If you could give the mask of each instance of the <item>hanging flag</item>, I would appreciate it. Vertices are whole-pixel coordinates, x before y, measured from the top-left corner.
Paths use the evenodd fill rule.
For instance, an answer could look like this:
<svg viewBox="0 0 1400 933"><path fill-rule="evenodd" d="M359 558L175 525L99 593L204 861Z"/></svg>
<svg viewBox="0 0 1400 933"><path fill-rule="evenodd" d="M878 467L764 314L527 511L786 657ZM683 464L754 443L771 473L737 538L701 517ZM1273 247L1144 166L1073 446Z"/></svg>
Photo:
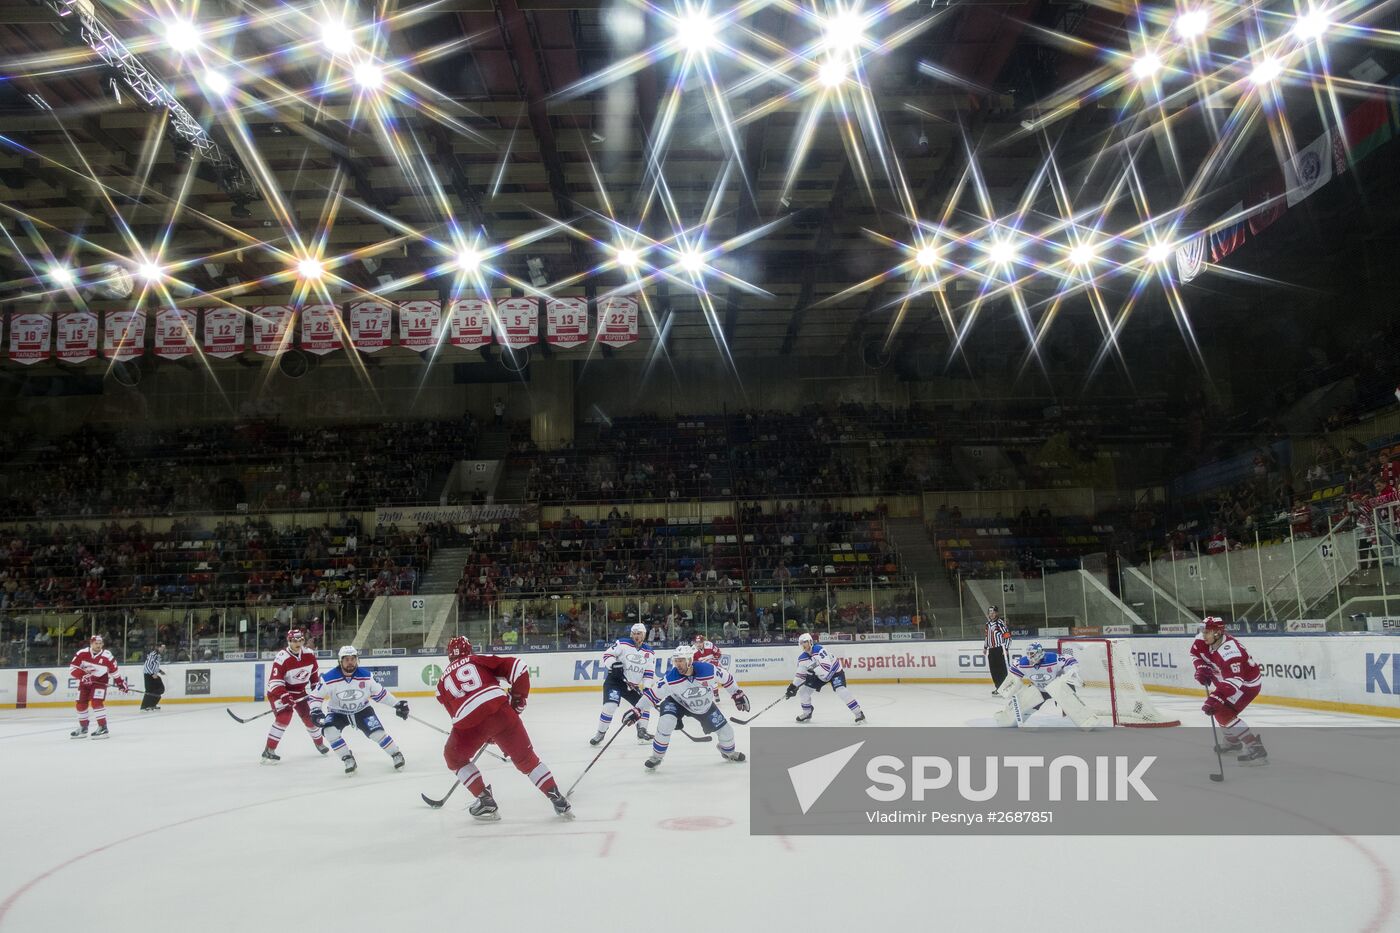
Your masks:
<svg viewBox="0 0 1400 933"><path fill-rule="evenodd" d="M587 340L588 326L587 299L583 298L563 298L547 301L547 341L550 345L565 348L577 347Z"/></svg>
<svg viewBox="0 0 1400 933"><path fill-rule="evenodd" d="M392 337L392 306L384 301L359 301L348 308L349 327L352 345L361 352L372 353L390 345Z"/></svg>
<svg viewBox="0 0 1400 933"><path fill-rule="evenodd" d="M1231 219L1242 217L1243 203L1239 202L1232 206L1211 228L1209 235L1210 262L1218 263L1243 245L1247 238L1247 222L1242 219Z"/></svg>
<svg viewBox="0 0 1400 933"><path fill-rule="evenodd" d="M156 356L169 359L180 359L193 355L195 348L195 337L197 322L197 314L194 310L170 308L166 308L157 313L155 322L154 352Z"/></svg>
<svg viewBox="0 0 1400 933"><path fill-rule="evenodd" d="M139 358L144 352L146 325L146 315L144 311L129 310L106 312L104 322L104 344L102 354L105 358L121 361L129 361Z"/></svg>
<svg viewBox="0 0 1400 933"><path fill-rule="evenodd" d="M477 349L490 343L492 338L492 314L489 302L481 299L458 299L451 302L449 313L449 342L455 347L466 349Z"/></svg>
<svg viewBox="0 0 1400 933"><path fill-rule="evenodd" d="M539 301L533 298L510 298L497 303L497 311L500 321L500 329L497 334L497 342L513 349L523 348L538 343L538 335Z"/></svg>
<svg viewBox="0 0 1400 933"><path fill-rule="evenodd" d="M1394 134L1390 116L1390 104L1388 96L1369 97L1345 115L1342 122L1342 132L1336 135L1344 139L1348 165L1353 165L1392 138Z"/></svg>
<svg viewBox="0 0 1400 933"><path fill-rule="evenodd" d="M1205 234L1196 234L1188 239L1185 243L1176 249L1176 261L1179 281L1184 284L1194 280L1204 269L1206 238Z"/></svg>
<svg viewBox="0 0 1400 933"><path fill-rule="evenodd" d="M399 346L418 351L436 348L441 332L441 302L437 300L406 301L400 305L400 323Z"/></svg>
<svg viewBox="0 0 1400 933"><path fill-rule="evenodd" d="M23 364L30 365L49 358L52 334L52 315L48 313L18 313L12 315L9 348L10 359Z"/></svg>
<svg viewBox="0 0 1400 933"><path fill-rule="evenodd" d="M1244 209L1249 214L1248 223L1250 233L1257 235L1270 226L1286 212L1286 201L1284 195L1284 182L1282 172L1275 166L1253 182L1244 200Z"/></svg>
<svg viewBox="0 0 1400 933"><path fill-rule="evenodd" d="M620 348L636 342L638 338L639 315L637 298L630 296L609 296L598 300L597 341L602 344Z"/></svg>
<svg viewBox="0 0 1400 933"><path fill-rule="evenodd" d="M317 355L324 355L342 349L341 328L336 306L327 304L312 304L301 309L301 349Z"/></svg>
<svg viewBox="0 0 1400 933"><path fill-rule="evenodd" d="M71 363L82 363L97 357L98 337L98 318L93 312L83 310L68 312L62 312L57 315L56 328L56 356L59 361Z"/></svg>
<svg viewBox="0 0 1400 933"><path fill-rule="evenodd" d="M293 308L286 306L261 306L248 309L252 315L254 352L266 356L276 356L290 345L289 337L294 313Z"/></svg>
<svg viewBox="0 0 1400 933"><path fill-rule="evenodd" d="M206 308L203 313L204 323L203 347L206 355L214 358L225 359L244 353L246 347L247 315L241 309L224 307Z"/></svg>
<svg viewBox="0 0 1400 933"><path fill-rule="evenodd" d="M1333 174L1332 134L1329 130L1324 132L1282 166L1287 190L1286 196L1289 208L1296 205L1328 182Z"/></svg>

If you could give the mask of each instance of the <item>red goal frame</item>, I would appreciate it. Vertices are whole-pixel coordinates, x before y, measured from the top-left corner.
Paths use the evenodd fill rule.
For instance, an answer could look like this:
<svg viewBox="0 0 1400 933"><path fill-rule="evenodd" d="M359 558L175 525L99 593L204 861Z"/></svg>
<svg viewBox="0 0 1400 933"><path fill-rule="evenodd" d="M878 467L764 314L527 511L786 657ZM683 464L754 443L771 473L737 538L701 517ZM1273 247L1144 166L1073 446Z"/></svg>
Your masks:
<svg viewBox="0 0 1400 933"><path fill-rule="evenodd" d="M1104 645L1108 680L1110 707L1113 725L1128 728L1157 728L1176 727L1181 725L1180 720L1167 720L1149 723L1121 722L1118 713L1117 695L1113 662L1112 658L1113 650L1112 644L1115 639L1102 637L1062 637L1057 640L1057 651L1063 656L1066 643L1090 644L1097 643Z"/></svg>

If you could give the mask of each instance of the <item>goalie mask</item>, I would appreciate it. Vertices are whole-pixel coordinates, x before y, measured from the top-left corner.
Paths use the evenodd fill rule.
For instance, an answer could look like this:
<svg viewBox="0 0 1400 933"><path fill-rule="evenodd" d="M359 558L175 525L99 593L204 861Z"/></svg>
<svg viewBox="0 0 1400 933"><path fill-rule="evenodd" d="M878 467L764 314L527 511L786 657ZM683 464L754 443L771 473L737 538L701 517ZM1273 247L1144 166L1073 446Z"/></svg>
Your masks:
<svg viewBox="0 0 1400 933"><path fill-rule="evenodd" d="M1038 665L1043 659L1046 652L1044 646L1038 642L1033 642L1028 647L1026 655L1027 659L1034 665Z"/></svg>

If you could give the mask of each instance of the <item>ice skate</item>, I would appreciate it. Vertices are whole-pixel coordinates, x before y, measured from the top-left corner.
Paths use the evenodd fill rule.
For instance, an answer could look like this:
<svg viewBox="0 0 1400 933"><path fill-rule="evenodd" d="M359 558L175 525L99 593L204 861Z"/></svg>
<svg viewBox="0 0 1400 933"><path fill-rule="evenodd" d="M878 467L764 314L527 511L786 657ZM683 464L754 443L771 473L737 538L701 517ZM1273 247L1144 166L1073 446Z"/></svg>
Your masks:
<svg viewBox="0 0 1400 933"><path fill-rule="evenodd" d="M483 821L499 821L498 807L491 793L489 785L470 807L468 812L476 819Z"/></svg>

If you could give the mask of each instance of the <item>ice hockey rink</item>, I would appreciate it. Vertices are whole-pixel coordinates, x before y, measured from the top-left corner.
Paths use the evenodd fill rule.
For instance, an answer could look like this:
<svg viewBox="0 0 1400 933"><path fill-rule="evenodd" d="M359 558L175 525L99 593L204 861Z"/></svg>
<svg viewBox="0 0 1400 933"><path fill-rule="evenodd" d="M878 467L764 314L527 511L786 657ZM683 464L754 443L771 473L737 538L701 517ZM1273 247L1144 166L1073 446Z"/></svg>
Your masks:
<svg viewBox="0 0 1400 933"><path fill-rule="evenodd" d="M347 777L337 759L318 756L300 728L287 732L279 767L258 765L267 719L240 726L219 706L198 703L141 715L130 705L114 709L110 741L70 740L73 716L62 710L0 712L0 784L3 788L5 844L0 847L0 933L85 929L238 931L347 924L354 928L410 931L463 928L617 931L678 921L682 929L893 928L1081 930L1400 930L1396 907L1400 838L1348 837L760 837L748 835L748 766L722 762L714 747L677 738L659 773L642 769L647 750L629 734L618 740L574 792L575 821L561 821L527 781L506 764L482 760L503 814L498 824L476 823L465 811L472 798L460 789L441 811L427 808L418 795L442 796L453 784L440 756L442 736L421 723L385 717L409 761L401 774L363 736L351 736L361 769ZM987 725L999 701L972 685L854 685L873 725ZM589 746L599 699L591 693L537 694L525 713L537 750L566 788L597 751ZM1256 706L1249 717L1267 741L1271 726L1378 724L1378 720ZM785 702L737 733L743 750L751 728L794 727L795 704ZM826 696L817 699L818 724L849 723L849 714ZM1159 704L1188 721L1201 715L1193 702L1165 698ZM416 698L414 716L446 723L431 699ZM755 711L777 696L776 688L756 689ZM1215 760L1202 748L1202 784ZM235 710L249 716L266 708L247 703Z"/></svg>

